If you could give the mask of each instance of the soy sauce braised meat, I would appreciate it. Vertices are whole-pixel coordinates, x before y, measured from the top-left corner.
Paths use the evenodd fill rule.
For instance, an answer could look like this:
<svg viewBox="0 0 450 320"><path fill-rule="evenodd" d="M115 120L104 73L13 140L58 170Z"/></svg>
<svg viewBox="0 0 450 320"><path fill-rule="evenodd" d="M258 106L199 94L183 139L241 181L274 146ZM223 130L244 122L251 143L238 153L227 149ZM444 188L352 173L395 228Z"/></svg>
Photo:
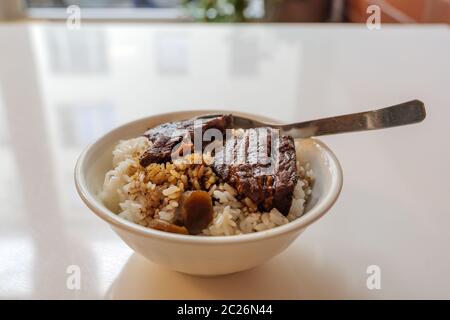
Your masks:
<svg viewBox="0 0 450 320"><path fill-rule="evenodd" d="M183 140L183 135L180 133L184 132L190 135L191 141L194 141L194 120L187 120L185 121L169 122L150 129L144 134L153 144L140 158L140 164L145 167L151 163L161 163L170 162L173 148ZM226 129L230 129L232 126L232 119L231 115L225 115L223 116L217 117L207 120L203 120L201 125L202 135L207 129L214 128L220 130L224 135Z"/></svg>
<svg viewBox="0 0 450 320"><path fill-rule="evenodd" d="M273 129L267 128L240 130L238 135L226 135L226 130L233 127L231 114L218 117L202 121L201 128L203 134L209 128L219 129L225 141L223 148L215 154L215 159L212 168L221 181L229 184L237 190L239 199L250 198L261 212L267 212L274 208L286 216L289 212L292 203L293 193L299 177L297 172L295 147L293 137L272 135ZM191 136L191 141L194 141L194 119L163 124L147 131L145 135L152 142L152 146L141 155L140 164L145 167L152 163L161 163L170 162L174 147L183 140L183 136L175 134L182 129ZM189 207L184 213L187 224L183 224L192 235L198 233L212 221L212 211L202 209L207 207L204 195L192 195L194 200L186 202ZM200 202L203 214L198 216L192 213L195 204ZM266 157L266 161L261 161L261 156ZM260 133L265 129L265 135ZM270 140L275 137L275 141Z"/></svg>
<svg viewBox="0 0 450 320"><path fill-rule="evenodd" d="M277 141L271 141L272 134L272 129L265 127L266 133L261 137L262 130L246 130L238 136L227 140L225 147L222 152L217 155L213 166L217 175L222 179L237 189L238 193L242 196L248 197L257 205L259 210L264 211L269 211L273 208L278 209L282 214L287 215L291 206L293 192L298 179L296 164L296 155L294 142L291 136L283 136L277 137ZM272 143L278 152L272 152ZM250 142L255 140L259 142L258 144Z"/></svg>

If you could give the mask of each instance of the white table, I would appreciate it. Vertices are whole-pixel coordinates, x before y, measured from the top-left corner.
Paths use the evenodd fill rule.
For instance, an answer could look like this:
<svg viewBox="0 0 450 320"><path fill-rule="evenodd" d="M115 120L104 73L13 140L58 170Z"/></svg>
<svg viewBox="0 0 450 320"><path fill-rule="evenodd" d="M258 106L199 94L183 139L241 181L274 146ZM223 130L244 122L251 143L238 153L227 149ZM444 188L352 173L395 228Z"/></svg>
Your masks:
<svg viewBox="0 0 450 320"><path fill-rule="evenodd" d="M64 24L1 24L0 32L0 298L368 298L450 298L450 150L450 93L450 34L447 26L383 26L382 31L368 31L365 26L347 25L210 25L84 24L80 30L67 30ZM284 253L256 269L224 277L200 278L176 273L147 261L133 253L108 227L82 204L74 189L73 168L78 155L84 146L114 126L147 115L183 109L226 108L262 114L288 121L311 119L395 104L415 98L426 101L428 116L423 124L375 132L323 137L324 141L335 151L344 169L344 188L339 200L330 213L313 225ZM381 290L367 290L368 265L378 265L381 269ZM77 265L81 272L81 290L70 290L67 286L67 267Z"/></svg>

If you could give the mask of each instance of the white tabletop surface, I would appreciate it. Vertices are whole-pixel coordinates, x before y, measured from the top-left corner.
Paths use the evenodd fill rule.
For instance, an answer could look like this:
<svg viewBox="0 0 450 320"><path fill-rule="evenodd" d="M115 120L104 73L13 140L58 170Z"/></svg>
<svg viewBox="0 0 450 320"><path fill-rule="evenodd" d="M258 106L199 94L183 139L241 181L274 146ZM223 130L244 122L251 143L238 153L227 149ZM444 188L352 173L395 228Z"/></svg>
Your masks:
<svg viewBox="0 0 450 320"><path fill-rule="evenodd" d="M381 31L370 31L363 26L324 25L248 26L212 25L83 24L80 30L67 30L64 24L2 24L0 32L0 298L178 298L295 298L450 298L450 124L450 34L448 26L383 26ZM287 121L300 121L396 104L416 98L424 100L429 115L423 124L381 131L326 137L322 139L336 152L344 171L344 186L341 196L331 212L309 228L282 254L262 266L242 273L213 278L193 277L170 271L137 255L120 240L105 223L88 210L77 196L73 181L73 169L78 155L86 145L114 126L140 117L169 111L208 108L225 108L261 114ZM369 290L366 285L368 265L378 265L381 270L381 290ZM72 265L78 266L81 273L81 288L73 291L67 287L68 269Z"/></svg>

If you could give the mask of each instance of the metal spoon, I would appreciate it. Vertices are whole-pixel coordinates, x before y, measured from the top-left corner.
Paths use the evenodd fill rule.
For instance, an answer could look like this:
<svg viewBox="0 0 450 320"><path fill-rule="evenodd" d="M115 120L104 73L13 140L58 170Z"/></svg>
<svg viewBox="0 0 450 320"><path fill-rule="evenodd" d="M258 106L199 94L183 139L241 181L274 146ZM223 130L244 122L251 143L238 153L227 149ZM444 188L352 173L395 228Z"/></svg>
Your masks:
<svg viewBox="0 0 450 320"><path fill-rule="evenodd" d="M283 125L259 121L236 115L232 115L234 127L245 129L261 127L269 127L279 129L282 134L289 135L294 138L305 138L315 136L380 129L405 125L421 122L425 119L426 113L424 103L418 100L413 100L404 103L376 110L350 114L302 122ZM223 115L221 114L210 114L197 117L195 119L206 119Z"/></svg>

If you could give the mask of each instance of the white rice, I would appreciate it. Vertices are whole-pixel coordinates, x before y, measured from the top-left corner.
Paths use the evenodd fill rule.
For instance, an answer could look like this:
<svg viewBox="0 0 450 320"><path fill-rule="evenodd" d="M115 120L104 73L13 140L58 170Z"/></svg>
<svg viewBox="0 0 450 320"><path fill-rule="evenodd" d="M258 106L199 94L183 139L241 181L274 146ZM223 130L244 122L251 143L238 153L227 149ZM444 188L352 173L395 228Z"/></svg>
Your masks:
<svg viewBox="0 0 450 320"><path fill-rule="evenodd" d="M176 218L176 212L178 205L178 200L184 191L177 185L167 183L160 185L149 182L145 183L145 173L139 163L139 157L151 144L147 138L143 137L136 138L119 142L113 152L113 169L106 174L102 192L100 196L105 205L124 219L146 226L151 219L158 219L173 223ZM298 218L304 213L306 201L311 193L313 178L313 172L307 163L301 165L301 161L297 161L297 167L300 178L294 190L291 208L286 217L275 208L268 212L258 212L255 205L248 197L240 201L236 199L237 191L227 183L215 183L210 186L208 192L212 195L213 201L214 217L212 222L201 234L210 236L233 235L263 231L283 225ZM154 208L154 203L149 198L149 194L157 194L159 207ZM297 160L302 158L296 141ZM172 170L173 175L178 177L180 174ZM149 208L153 205L152 215L149 214Z"/></svg>

